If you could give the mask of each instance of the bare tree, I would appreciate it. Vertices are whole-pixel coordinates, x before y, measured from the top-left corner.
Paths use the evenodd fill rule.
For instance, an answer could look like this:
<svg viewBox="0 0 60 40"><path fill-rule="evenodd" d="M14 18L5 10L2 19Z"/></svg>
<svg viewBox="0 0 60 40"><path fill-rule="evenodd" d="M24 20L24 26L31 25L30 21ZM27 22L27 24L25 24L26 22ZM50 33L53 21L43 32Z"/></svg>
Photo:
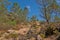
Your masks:
<svg viewBox="0 0 60 40"><path fill-rule="evenodd" d="M46 20L47 23L49 24L49 23L53 17L51 16L55 16L53 14L53 12L57 11L55 12L59 11L57 9L59 8L59 4L58 6L56 0L37 0L37 4L38 3L40 7L40 13L41 11L40 16L41 17Z"/></svg>

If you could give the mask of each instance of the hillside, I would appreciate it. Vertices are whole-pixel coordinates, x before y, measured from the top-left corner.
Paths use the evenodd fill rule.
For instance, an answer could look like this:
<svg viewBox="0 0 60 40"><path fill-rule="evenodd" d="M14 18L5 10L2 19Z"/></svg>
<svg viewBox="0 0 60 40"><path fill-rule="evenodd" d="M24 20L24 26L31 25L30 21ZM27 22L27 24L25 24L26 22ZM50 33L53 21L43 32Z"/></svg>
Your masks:
<svg viewBox="0 0 60 40"><path fill-rule="evenodd" d="M59 34L60 36L60 30L59 32L60 28L58 31L58 28L56 26L52 27L54 26L49 27L48 28L46 23L44 24L41 23L37 21L33 23L31 22L25 24L25 23L18 24L16 28L15 29L13 28L10 29L5 31L6 30L1 30L0 33L0 40L60 40L60 39L57 38L60 37ZM56 25L59 26L60 26L60 25ZM18 30L18 28L19 28L19 29Z"/></svg>

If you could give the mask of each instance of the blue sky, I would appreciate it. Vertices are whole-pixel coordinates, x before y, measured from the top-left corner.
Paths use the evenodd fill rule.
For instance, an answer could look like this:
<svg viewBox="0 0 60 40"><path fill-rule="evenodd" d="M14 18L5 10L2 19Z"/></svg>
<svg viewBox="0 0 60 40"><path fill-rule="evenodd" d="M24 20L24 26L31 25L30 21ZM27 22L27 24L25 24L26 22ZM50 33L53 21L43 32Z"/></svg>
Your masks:
<svg viewBox="0 0 60 40"><path fill-rule="evenodd" d="M36 0L8 0L13 4L15 2L17 2L23 10L25 6L26 7L27 7L29 11L29 15L27 16L32 17L34 15L36 15L38 19L42 20L43 19L39 17L39 12L40 14L38 7L39 7L37 3L36 4ZM60 3L60 0L58 0L58 3ZM11 5L10 6L11 8ZM8 8L9 10L9 7Z"/></svg>
<svg viewBox="0 0 60 40"><path fill-rule="evenodd" d="M10 6L15 2L17 2L23 10L25 6L26 7L27 7L29 11L29 15L27 16L32 17L33 15L37 16L38 20L39 18L39 11L38 7L39 7L36 2L36 0L9 0L12 4ZM8 8L9 10L9 7ZM42 19L42 18L41 17L41 19Z"/></svg>

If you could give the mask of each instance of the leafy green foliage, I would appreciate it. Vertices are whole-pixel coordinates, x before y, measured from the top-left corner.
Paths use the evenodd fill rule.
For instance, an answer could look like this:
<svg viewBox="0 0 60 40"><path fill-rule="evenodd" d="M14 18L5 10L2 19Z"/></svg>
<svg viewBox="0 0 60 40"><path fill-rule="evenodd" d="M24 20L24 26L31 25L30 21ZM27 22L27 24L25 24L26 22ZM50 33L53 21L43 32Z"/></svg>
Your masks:
<svg viewBox="0 0 60 40"><path fill-rule="evenodd" d="M14 14L20 22L26 21L26 17L28 13L28 9L25 7L23 11L17 3L14 3L13 7L11 9Z"/></svg>
<svg viewBox="0 0 60 40"><path fill-rule="evenodd" d="M0 9L0 30L9 30L7 29L13 28L19 23L26 21L27 23L27 19L26 18L28 13L28 9L26 8L25 7L23 11L18 4L19 3L14 3L12 7L10 12L8 11L6 7L5 2L7 3L9 1L5 0L7 1L1 0ZM1 28L2 28L3 29L1 29Z"/></svg>

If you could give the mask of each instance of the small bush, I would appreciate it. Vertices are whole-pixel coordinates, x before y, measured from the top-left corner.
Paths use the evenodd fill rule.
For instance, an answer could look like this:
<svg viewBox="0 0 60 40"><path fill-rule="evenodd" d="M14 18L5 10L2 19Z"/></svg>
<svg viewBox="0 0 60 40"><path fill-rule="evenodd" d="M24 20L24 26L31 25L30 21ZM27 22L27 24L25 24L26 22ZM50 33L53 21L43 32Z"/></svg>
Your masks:
<svg viewBox="0 0 60 40"><path fill-rule="evenodd" d="M45 30L45 35L46 37L50 36L54 34L53 29L54 28L48 27L46 31Z"/></svg>
<svg viewBox="0 0 60 40"><path fill-rule="evenodd" d="M43 38L45 38L45 34L41 34L39 35Z"/></svg>
<svg viewBox="0 0 60 40"><path fill-rule="evenodd" d="M15 33L12 33L8 35L8 38L17 38L19 35Z"/></svg>

